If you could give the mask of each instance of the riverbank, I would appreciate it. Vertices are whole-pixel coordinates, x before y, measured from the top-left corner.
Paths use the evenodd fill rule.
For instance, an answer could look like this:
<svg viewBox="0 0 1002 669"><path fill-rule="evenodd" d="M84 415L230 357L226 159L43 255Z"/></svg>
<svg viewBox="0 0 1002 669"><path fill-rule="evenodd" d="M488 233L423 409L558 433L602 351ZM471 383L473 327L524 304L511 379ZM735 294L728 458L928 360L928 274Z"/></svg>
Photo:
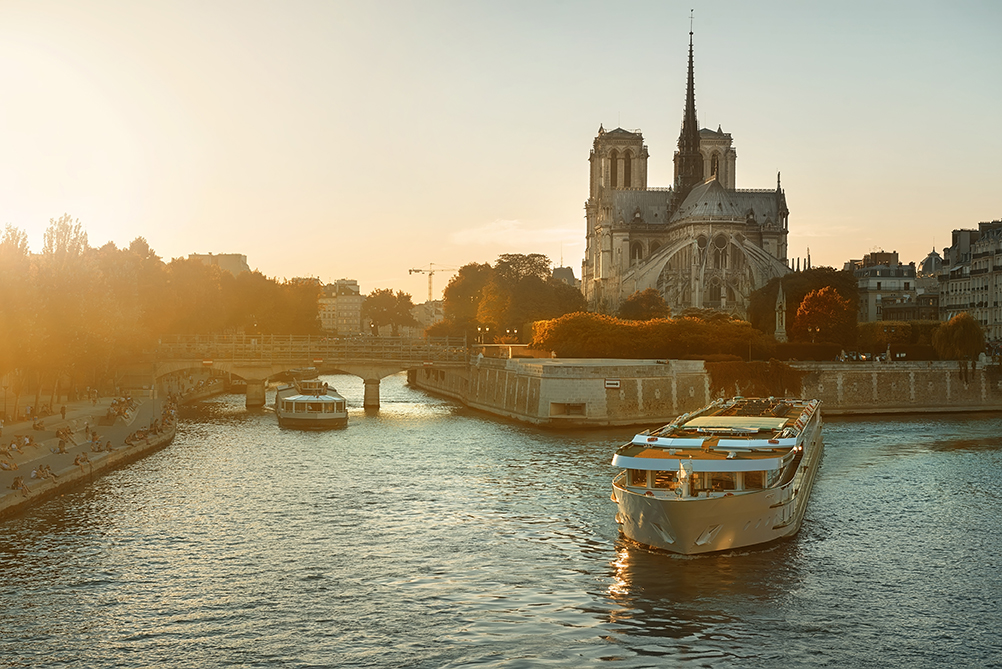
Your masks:
<svg viewBox="0 0 1002 669"><path fill-rule="evenodd" d="M16 515L46 500L93 481L107 473L165 448L173 441L176 431L176 421L163 414L164 400L138 397L135 408L113 418L108 415L115 398L104 398L95 402L88 400L67 402L65 417L57 413L42 420L43 429L36 430L26 421L4 426L0 443L6 445L16 438L20 444L25 436L31 436L36 445L20 446L22 453L14 451L5 460L16 465L18 469L0 469L0 520ZM181 403L195 402L225 392L222 379L195 386L181 398ZM163 426L156 434L150 433L130 444L125 443L126 438L140 430L147 430L155 419ZM72 440L65 439L65 452L59 452L57 431L71 434ZM96 452L90 449L94 443L106 444L110 441L114 450ZM38 472L40 467L47 467L56 478L44 476L32 478L32 472ZM81 454L86 454L88 462L81 464L74 463ZM24 489L13 485L18 477L24 483ZM87 437L88 432L97 434L96 441Z"/></svg>
<svg viewBox="0 0 1002 669"><path fill-rule="evenodd" d="M715 400L711 379L702 361L594 359L502 359L484 358L473 361L465 368L427 368L408 371L408 382L421 390L453 399L472 408L524 422L548 427L573 428L659 424ZM826 415L845 415L990 412L1002 411L1002 377L997 366L980 364L965 372L957 362L848 363L790 362L790 366L804 374L798 396L820 399Z"/></svg>

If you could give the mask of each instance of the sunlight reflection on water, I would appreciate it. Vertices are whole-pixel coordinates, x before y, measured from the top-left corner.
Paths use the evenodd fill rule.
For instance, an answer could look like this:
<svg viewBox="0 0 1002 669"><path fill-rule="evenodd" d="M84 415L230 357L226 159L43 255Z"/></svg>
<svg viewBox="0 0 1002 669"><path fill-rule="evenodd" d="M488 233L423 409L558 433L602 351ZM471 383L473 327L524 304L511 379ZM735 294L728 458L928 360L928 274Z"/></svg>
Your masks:
<svg viewBox="0 0 1002 669"><path fill-rule="evenodd" d="M828 421L824 461L801 535L766 547L688 559L645 550L620 539L609 497L612 447L629 436L622 430L548 432L497 420L408 388L402 375L383 379L379 412L361 409L362 382L354 377L327 377L350 400L350 423L344 431L308 432L280 429L268 408L247 411L240 396L224 396L184 410L182 427L173 446L5 524L0 549L7 614L0 623L0 656L9 664L85 666L493 666L586 665L657 666L665 662L719 666L858 665L878 659L881 665L988 664L1001 651L997 638L977 630L1000 630L998 566L1002 545L997 528L1002 420L977 417Z"/></svg>

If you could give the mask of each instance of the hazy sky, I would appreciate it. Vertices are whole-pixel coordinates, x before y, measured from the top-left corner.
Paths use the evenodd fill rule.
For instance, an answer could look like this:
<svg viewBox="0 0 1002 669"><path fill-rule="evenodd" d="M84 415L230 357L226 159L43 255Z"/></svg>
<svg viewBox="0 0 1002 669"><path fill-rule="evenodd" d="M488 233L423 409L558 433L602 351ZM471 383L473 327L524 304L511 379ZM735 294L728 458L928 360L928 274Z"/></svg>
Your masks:
<svg viewBox="0 0 1002 669"><path fill-rule="evenodd" d="M1002 2L705 2L437 1L391 2L189 2L0 0L0 222L26 230L33 251L40 251L47 222L67 212L83 224L92 246L144 237L165 260L194 253L245 253L251 267L275 277L356 278L364 291L390 287L427 299L427 276L408 276L408 268L492 262L502 253L542 253L582 273L589 154L598 126L641 129L650 151L649 186L668 187L683 110L690 8L695 8L696 105L700 125L733 133L739 188L771 188L780 170L790 207L790 257L811 253L814 264L837 266L874 249L897 250L906 263L948 245L951 230L1002 217ZM437 295L451 274L435 274Z"/></svg>

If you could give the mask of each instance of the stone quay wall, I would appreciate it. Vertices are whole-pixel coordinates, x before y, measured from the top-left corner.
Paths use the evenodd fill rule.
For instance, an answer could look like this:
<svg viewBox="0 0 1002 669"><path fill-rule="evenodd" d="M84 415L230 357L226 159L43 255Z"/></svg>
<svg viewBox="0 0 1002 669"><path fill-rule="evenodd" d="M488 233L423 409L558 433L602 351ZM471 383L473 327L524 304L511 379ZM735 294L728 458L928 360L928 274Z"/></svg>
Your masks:
<svg viewBox="0 0 1002 669"><path fill-rule="evenodd" d="M18 490L0 490L0 519L5 519L18 514L44 501L91 482L102 475L164 448L172 442L175 436L176 426L172 424L162 432L136 444L122 446L111 452L87 452L90 462L82 466L72 465L62 467L58 470L53 470L57 477L55 481L47 478L39 479L28 479L32 467L22 468L24 478L30 490L30 495L26 497ZM55 460L55 458L45 457L42 461Z"/></svg>
<svg viewBox="0 0 1002 669"><path fill-rule="evenodd" d="M824 412L831 414L860 414L933 412L1002 411L1002 376L997 365L978 364L964 375L959 362L951 361L929 362L858 363L798 362L790 365L807 373L802 382L801 395L821 399Z"/></svg>
<svg viewBox="0 0 1002 669"><path fill-rule="evenodd" d="M533 424L555 427L585 427L656 424L665 423L680 414L703 406L715 398L711 393L711 381L702 361L585 359L507 359L482 358L461 369L426 367L408 372L409 383L422 390L452 398L472 408ZM964 377L958 362L832 363L797 362L790 365L805 372L799 396L820 399L827 414L855 414L1002 411L1002 379L997 366L978 365Z"/></svg>

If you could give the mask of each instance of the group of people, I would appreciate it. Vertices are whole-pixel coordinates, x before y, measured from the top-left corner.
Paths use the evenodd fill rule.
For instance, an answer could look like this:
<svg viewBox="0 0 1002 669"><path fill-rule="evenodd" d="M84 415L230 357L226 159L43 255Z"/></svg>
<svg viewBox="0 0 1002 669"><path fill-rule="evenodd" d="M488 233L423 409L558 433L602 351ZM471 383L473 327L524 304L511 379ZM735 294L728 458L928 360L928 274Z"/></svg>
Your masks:
<svg viewBox="0 0 1002 669"><path fill-rule="evenodd" d="M113 399L106 415L107 418L126 417L129 411L133 410L138 406L130 396L127 395L123 397Z"/></svg>

